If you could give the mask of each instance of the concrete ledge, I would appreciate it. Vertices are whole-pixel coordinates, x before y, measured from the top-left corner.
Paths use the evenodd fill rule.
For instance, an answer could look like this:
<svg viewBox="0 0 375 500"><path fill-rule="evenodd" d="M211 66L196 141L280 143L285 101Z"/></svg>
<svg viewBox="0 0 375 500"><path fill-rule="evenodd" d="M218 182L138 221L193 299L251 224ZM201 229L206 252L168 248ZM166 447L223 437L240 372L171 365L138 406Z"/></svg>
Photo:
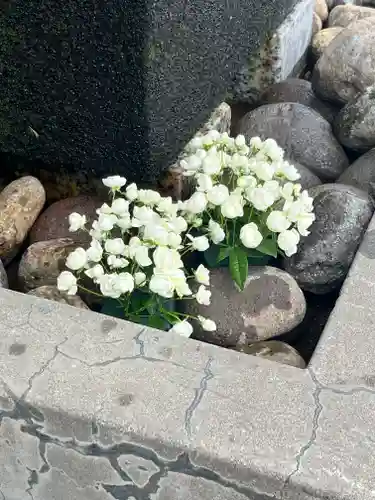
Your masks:
<svg viewBox="0 0 375 500"><path fill-rule="evenodd" d="M375 343L372 314L375 291L374 217L308 370L301 370L223 349L59 304L0 289L1 370L0 491L6 500L58 500L146 499L173 500L264 500L268 499L297 500L368 500L375 496L374 455L375 400L373 351Z"/></svg>

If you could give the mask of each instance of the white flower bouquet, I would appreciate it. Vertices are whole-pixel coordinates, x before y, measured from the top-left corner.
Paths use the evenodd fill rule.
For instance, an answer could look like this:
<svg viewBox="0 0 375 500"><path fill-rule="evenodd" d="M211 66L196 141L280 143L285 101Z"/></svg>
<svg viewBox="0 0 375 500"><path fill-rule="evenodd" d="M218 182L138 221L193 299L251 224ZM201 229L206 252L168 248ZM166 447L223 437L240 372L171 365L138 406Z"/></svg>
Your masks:
<svg viewBox="0 0 375 500"><path fill-rule="evenodd" d="M217 263L229 258L230 273L241 290L248 275L248 259L264 254L275 258L278 254L290 256L296 253L300 237L309 235L308 229L315 219L313 212L313 201L297 182L300 176L296 168L284 159L283 151L273 139L262 140L257 137L251 139L248 146L243 135L239 135L235 139L214 130L203 136L194 138L187 147L186 154L181 163L184 175L194 179L195 190L191 197L182 204L182 214L189 224L197 228L201 236L194 239L190 236L194 247L200 250L207 250L209 243L207 237L217 247L216 258Z"/></svg>
<svg viewBox="0 0 375 500"><path fill-rule="evenodd" d="M78 247L67 257L66 266L69 270L62 272L58 278L57 286L60 291L72 295L76 294L79 288L83 291L95 294L105 299L111 299L117 302L124 318L158 328L165 328L166 323L172 326L171 331L189 337L193 330L189 320L192 316L171 310L167 303L172 300L195 300L202 305L209 305L211 293L209 289L209 271L201 264L190 276L184 266L182 257L197 248L204 250L210 245L206 236L194 238L189 234L189 226L186 220L181 214L182 208L179 203L174 203L170 197L163 199L157 191L137 189L136 184L130 184L125 189L126 179L119 176L111 176L102 181L109 188L113 198L110 204L104 204L97 210L98 218L92 224L91 229L86 229L87 219L84 214L72 213L69 218L70 231L88 230L92 240L88 249ZM213 320L200 316L196 318L205 330L212 331L217 328ZM95 284L91 289L83 286L88 277ZM193 294L190 284L195 283Z"/></svg>

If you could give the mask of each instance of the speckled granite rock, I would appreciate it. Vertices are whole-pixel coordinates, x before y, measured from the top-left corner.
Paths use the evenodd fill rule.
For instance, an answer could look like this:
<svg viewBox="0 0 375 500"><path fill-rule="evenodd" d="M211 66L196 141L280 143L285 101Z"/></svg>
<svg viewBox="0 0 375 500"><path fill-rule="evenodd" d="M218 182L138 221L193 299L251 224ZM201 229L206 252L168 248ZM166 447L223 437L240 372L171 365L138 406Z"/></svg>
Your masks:
<svg viewBox="0 0 375 500"><path fill-rule="evenodd" d="M303 189L308 189L315 186L319 185L322 183L318 176L317 176L306 167L300 164L294 160L290 160L290 162L294 165L301 177L298 181L301 185Z"/></svg>
<svg viewBox="0 0 375 500"><path fill-rule="evenodd" d="M306 368L306 363L295 348L292 347L287 343L275 340L264 341L253 343L248 345L240 346L236 349L239 351L251 355L264 358L269 360L299 368Z"/></svg>
<svg viewBox="0 0 375 500"><path fill-rule="evenodd" d="M339 178L337 182L341 184L351 185L364 191L370 195L375 203L375 148L364 154L353 163Z"/></svg>
<svg viewBox="0 0 375 500"><path fill-rule="evenodd" d="M374 205L370 197L364 192L353 187L340 184L326 184L309 189L310 195L314 197L314 209L316 220L311 227L309 236L302 238L296 254L284 260L284 269L295 278L303 290L309 291L317 294L323 294L336 289L341 285L345 278L373 213Z"/></svg>
<svg viewBox="0 0 375 500"><path fill-rule="evenodd" d="M309 169L322 180L335 180L349 165L348 160L342 148L334 136L328 122L317 112L301 104L295 103L276 103L262 106L246 114L240 121L238 125L238 132L243 134L249 140L255 136L259 136L263 139L274 138L284 150L287 157L300 163Z"/></svg>
<svg viewBox="0 0 375 500"><path fill-rule="evenodd" d="M345 106L338 115L334 123L334 132L340 143L348 148L354 149L360 151L366 151L375 146L375 85L366 89L364 93L358 95Z"/></svg>
<svg viewBox="0 0 375 500"><path fill-rule="evenodd" d="M32 290L28 292L28 295L31 295L50 300L62 303L65 303L69 305L83 309L89 309L83 300L77 295L68 295L64 294L58 290L56 286L42 286Z"/></svg>
<svg viewBox="0 0 375 500"><path fill-rule="evenodd" d="M5 265L16 255L19 248L28 235L28 233L43 207L45 202L45 191L38 179L30 176L26 176L16 180L4 188L0 195L0 257L3 261Z"/></svg>
<svg viewBox="0 0 375 500"><path fill-rule="evenodd" d="M262 95L259 104L261 105L285 102L283 103L290 102L302 104L313 109L322 115L327 121L331 123L338 112L337 108L329 103L321 101L315 94L312 89L311 83L307 80L294 78L289 78L289 79L275 84L268 87Z"/></svg>
<svg viewBox="0 0 375 500"><path fill-rule="evenodd" d="M2 263L1 258L0 260L0 287L4 288L8 288L8 279L7 274Z"/></svg>
<svg viewBox="0 0 375 500"><path fill-rule="evenodd" d="M71 239L67 238L63 238L48 241L37 242L31 245L22 256L18 270L18 277L19 283L23 290L28 291L32 289L47 285L55 286L58 275L65 269L65 264L67 256L79 245Z"/></svg>
<svg viewBox="0 0 375 500"><path fill-rule="evenodd" d="M364 19L375 16L375 10L371 8L361 6L346 4L348 5L339 6L335 7L331 12L329 16L328 25L330 27L346 27L355 20L359 20Z"/></svg>
<svg viewBox="0 0 375 500"><path fill-rule="evenodd" d="M359 93L364 92L368 86L375 84L375 73L373 69L375 65L375 16L364 20L354 22L335 37L315 66L312 78L313 89L320 97L342 105L347 103Z"/></svg>
<svg viewBox="0 0 375 500"><path fill-rule="evenodd" d="M229 347L261 340L265 340L284 333L299 324L303 319L306 307L305 299L301 290L293 278L285 272L276 268L267 266L257 267L249 267L249 276L243 292L239 291L232 279L227 268L212 269L210 275L211 288L212 293L210 306L199 305L194 301L184 301L184 309L195 316L200 315L213 319L217 325L217 332L207 332L202 330L198 324L194 324L194 337L215 344Z"/></svg>
<svg viewBox="0 0 375 500"><path fill-rule="evenodd" d="M323 53L329 45L334 39L343 29L342 27L330 27L332 28L327 28L320 31L313 37L311 45L311 52L314 59L316 61L321 57Z"/></svg>
<svg viewBox="0 0 375 500"><path fill-rule="evenodd" d="M49 206L39 217L35 223L30 233L30 242L34 243L38 241L45 241L53 239L64 238L68 237L75 241L87 242L91 240L89 234L83 231L73 233L69 232L69 215L73 212L77 212L87 217L89 224L97 217L96 210L101 204L100 199L95 197L82 195L81 196L73 197L58 201Z"/></svg>

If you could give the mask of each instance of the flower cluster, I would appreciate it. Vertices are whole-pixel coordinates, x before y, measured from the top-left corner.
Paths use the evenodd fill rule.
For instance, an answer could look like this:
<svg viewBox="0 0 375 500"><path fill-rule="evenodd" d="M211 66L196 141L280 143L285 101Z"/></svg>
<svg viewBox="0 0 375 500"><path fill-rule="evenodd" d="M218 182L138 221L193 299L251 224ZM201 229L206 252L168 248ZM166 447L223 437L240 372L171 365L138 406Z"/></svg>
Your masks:
<svg viewBox="0 0 375 500"><path fill-rule="evenodd" d="M188 277L181 255L192 249L205 250L209 244L206 236L193 238L188 232L188 223L181 213L181 206L170 198L162 198L158 192L147 189L140 189L133 183L125 188L126 179L119 176L112 176L102 180L104 184L112 190L112 202L101 206L97 211L98 216L90 229L86 229L87 221L85 214L72 213L69 218L70 231L88 230L92 240L88 249L79 247L68 256L65 266L71 271L63 271L58 278L58 289L68 294L76 294L79 287L86 290L80 283L85 276L91 279L102 296L118 300L123 306L126 317L139 323L146 315L154 314L173 325L172 331L189 337L194 329L188 321L191 316L168 310L164 307L165 300L172 299L192 298L200 304L209 305L211 293L208 288L210 279L208 269L201 265ZM213 331L217 327L212 320L200 316L197 318L203 329ZM141 303L133 300L136 291L142 292L146 298ZM192 281L197 289L193 294L191 286Z"/></svg>
<svg viewBox="0 0 375 500"><path fill-rule="evenodd" d="M244 251L250 257L254 251L275 257L280 253L289 257L295 253L301 236L309 235L308 229L315 219L312 200L296 181L301 177L295 167L285 160L283 151L272 138L263 141L257 137L251 139L248 146L243 135L232 138L213 130L203 136L194 138L188 146L181 164L185 176L193 177L196 185L196 191L183 204L183 216L214 244L226 248L221 254L222 259L228 257L235 263L244 258ZM241 286L243 279L233 276L236 282Z"/></svg>

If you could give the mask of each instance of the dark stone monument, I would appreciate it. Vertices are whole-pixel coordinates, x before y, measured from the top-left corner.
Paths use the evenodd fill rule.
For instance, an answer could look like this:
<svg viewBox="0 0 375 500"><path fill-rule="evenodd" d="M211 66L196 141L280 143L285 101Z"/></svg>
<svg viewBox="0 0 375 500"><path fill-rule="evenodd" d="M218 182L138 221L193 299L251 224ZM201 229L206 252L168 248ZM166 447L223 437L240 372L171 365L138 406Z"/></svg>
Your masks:
<svg viewBox="0 0 375 500"><path fill-rule="evenodd" d="M17 0L0 0L0 151L43 163L51 170L61 165L97 176L112 172L123 173L130 179L152 180L175 159L181 149L208 117L213 108L224 99L233 77L253 51L255 57L260 44L280 24L297 0Z"/></svg>

